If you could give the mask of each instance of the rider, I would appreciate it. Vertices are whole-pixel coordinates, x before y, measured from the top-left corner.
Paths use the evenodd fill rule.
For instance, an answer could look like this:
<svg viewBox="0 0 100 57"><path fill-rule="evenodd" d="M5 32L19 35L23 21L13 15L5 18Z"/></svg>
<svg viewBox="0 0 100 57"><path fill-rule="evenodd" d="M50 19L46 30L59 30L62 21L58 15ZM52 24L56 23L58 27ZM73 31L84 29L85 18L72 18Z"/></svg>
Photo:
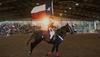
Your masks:
<svg viewBox="0 0 100 57"><path fill-rule="evenodd" d="M56 51L55 55L58 56L59 56L58 47L59 49L59 44L61 43L62 39L59 35L56 34L56 28L58 27L54 26L54 23L50 23L48 26L49 35L49 39L48 43L52 43L53 45L53 49L52 47L51 51L48 52L47 56L53 54L54 52L55 51Z"/></svg>
<svg viewBox="0 0 100 57"><path fill-rule="evenodd" d="M53 22L52 22L48 25L49 37L49 42L53 42L51 41L55 40L55 35L56 25L55 27Z"/></svg>

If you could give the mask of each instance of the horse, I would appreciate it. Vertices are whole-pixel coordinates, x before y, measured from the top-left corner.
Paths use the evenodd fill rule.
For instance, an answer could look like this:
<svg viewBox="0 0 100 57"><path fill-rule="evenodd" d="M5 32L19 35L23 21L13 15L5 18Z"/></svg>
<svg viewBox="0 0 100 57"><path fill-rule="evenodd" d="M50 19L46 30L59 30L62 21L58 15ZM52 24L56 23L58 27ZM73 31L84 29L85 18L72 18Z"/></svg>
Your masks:
<svg viewBox="0 0 100 57"><path fill-rule="evenodd" d="M70 32L72 35L73 32L71 28L67 23L65 26L63 26L60 28L56 30L55 29L55 34L53 38L51 39L54 39L49 41L47 40L46 39L43 35L43 31L42 30L38 30L34 32L33 33L30 38L27 42L27 46L30 42L30 49L28 53L29 53L30 56L32 54L32 50L40 43L43 41L46 41L48 43L53 45L53 46L50 52L48 52L46 56L50 55L52 53L56 52L56 57L59 57L59 46L63 41L63 39L67 32ZM31 40L34 38L34 41Z"/></svg>

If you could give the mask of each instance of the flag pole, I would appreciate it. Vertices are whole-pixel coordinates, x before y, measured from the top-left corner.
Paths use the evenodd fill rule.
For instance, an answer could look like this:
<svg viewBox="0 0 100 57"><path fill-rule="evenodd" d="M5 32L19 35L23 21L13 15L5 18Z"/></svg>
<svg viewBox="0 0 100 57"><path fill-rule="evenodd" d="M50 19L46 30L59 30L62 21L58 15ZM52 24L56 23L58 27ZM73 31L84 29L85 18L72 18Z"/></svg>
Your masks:
<svg viewBox="0 0 100 57"><path fill-rule="evenodd" d="M54 15L53 4L53 0L51 0L51 3L52 15Z"/></svg>

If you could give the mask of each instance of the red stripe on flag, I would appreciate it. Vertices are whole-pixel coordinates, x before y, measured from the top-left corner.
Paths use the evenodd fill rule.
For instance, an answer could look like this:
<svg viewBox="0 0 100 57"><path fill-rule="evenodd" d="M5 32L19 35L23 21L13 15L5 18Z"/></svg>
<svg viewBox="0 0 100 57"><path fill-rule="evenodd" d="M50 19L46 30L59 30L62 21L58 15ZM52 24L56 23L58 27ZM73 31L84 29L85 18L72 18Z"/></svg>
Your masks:
<svg viewBox="0 0 100 57"><path fill-rule="evenodd" d="M44 11L40 11L42 12L32 13L32 19L41 19L46 16L47 16L46 12Z"/></svg>

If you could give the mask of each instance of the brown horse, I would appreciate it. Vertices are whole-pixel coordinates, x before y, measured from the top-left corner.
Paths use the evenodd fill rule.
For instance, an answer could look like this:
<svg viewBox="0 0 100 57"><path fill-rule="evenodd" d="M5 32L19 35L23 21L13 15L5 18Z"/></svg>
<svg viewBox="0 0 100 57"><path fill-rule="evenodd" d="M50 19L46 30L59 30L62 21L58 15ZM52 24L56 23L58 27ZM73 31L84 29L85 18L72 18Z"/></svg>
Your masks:
<svg viewBox="0 0 100 57"><path fill-rule="evenodd" d="M33 32L33 33L30 38L27 42L27 46L30 42L30 46L29 55L33 54L32 53L32 50L40 43L42 42L40 41L44 41L43 40L47 42L48 43L52 44L53 46L51 50L47 55L51 54L55 52L56 52L56 57L59 57L59 45L62 43L63 39L67 32L70 32L72 35L73 32L71 28L67 23L65 26L63 26L55 31L55 36L51 39L53 40L47 41L46 39L44 35L43 36L43 32L44 31L40 30ZM31 40L35 39L34 40L34 41Z"/></svg>

